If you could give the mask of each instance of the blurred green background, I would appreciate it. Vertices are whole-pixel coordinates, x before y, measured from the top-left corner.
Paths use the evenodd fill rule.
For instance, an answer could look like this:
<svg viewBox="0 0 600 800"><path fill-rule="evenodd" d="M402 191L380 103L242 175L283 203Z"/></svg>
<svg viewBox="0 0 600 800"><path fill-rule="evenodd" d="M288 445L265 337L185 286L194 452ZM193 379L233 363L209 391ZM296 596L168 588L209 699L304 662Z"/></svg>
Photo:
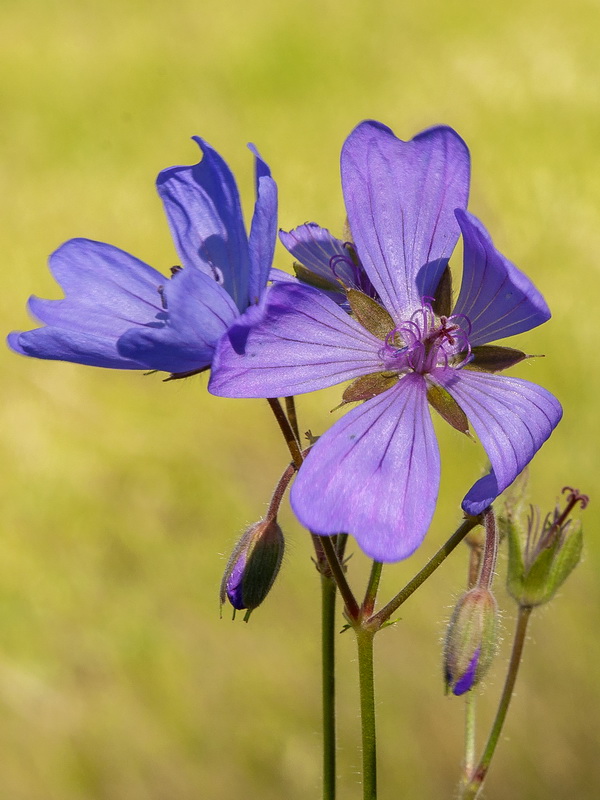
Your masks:
<svg viewBox="0 0 600 800"><path fill-rule="evenodd" d="M338 176L339 147L353 126L364 117L380 119L404 139L439 121L455 126L471 147L473 160L472 210L484 219L499 247L534 278L553 310L553 320L514 343L544 357L514 371L554 390L565 406L564 421L533 463L531 500L550 510L563 484L591 493L585 561L550 606L534 616L517 693L489 780L486 798L596 798L600 795L598 642L598 372L596 351L600 286L600 9L597 0L507 0L503 3L377 0L292 2L221 0L3 0L0 9L0 231L4 278L0 300L5 331L28 327L27 296L60 297L45 265L48 253L73 235L117 244L163 271L177 260L152 182L161 168L198 159L190 135L201 134L223 153L238 178L247 211L252 207L252 172L246 141L256 142L279 183L281 227L315 219L341 235L344 215ZM261 515L287 455L263 401L222 401L205 393L206 377L166 384L156 377L25 359L4 350L0 435L0 795L14 800L315 799L320 791L318 584L307 536L285 511L288 553L274 592L248 625L219 618L217 594L226 557L239 531ZM442 695L440 639L452 604L464 586L467 553L460 549L404 608L401 623L379 636L377 668L382 799L452 797L461 757L462 701ZM460 521L459 501L484 464L482 450L452 431L442 430L442 495L431 533L414 558L387 568L382 591L387 597L410 578ZM351 633L339 638L340 799L360 797L356 666ZM515 614L503 590L504 558L498 581L505 640L480 704L482 719L490 720L502 682ZM338 390L299 400L302 428L325 429L340 395ZM350 563L350 580L361 587L367 566L358 552ZM290 264L278 249L277 266Z"/></svg>

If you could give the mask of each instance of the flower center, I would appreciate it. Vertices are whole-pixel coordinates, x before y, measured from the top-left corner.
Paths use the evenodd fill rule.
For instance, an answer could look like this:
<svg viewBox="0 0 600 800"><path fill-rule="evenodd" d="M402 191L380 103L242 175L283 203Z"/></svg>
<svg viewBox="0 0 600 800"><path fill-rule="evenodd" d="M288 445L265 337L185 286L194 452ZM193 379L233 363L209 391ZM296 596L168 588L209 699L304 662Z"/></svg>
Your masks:
<svg viewBox="0 0 600 800"><path fill-rule="evenodd" d="M436 368L460 368L470 360L471 348L468 337L471 330L471 325L467 317L461 314L437 317L434 312L430 303L424 299L420 308L413 313L410 318L391 330L387 336L381 354L386 369L401 373L411 371L421 374L426 374Z"/></svg>

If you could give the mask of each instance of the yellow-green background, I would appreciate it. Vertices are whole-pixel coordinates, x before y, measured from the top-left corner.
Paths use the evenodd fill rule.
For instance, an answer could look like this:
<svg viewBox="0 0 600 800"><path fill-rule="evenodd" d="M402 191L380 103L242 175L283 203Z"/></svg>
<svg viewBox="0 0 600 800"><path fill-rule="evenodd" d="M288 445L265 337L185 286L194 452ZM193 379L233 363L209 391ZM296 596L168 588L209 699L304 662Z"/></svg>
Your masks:
<svg viewBox="0 0 600 800"><path fill-rule="evenodd" d="M60 296L45 266L48 253L73 235L114 243L164 271L177 260L152 182L159 169L198 158L189 136L200 133L222 152L238 177L247 211L253 199L249 140L259 145L280 186L280 224L286 228L313 218L341 234L344 216L338 176L339 148L351 128L365 116L382 120L404 138L441 121L455 126L471 146L473 162L472 210L485 220L499 246L539 284L555 314L551 322L519 339L527 351L547 355L515 371L552 389L563 402L566 417L531 469L532 500L549 510L564 483L591 493L585 561L549 608L535 615L516 698L490 776L487 799L598 798L600 791L598 516L598 317L600 309L600 8L597 0L506 0L502 2L320 0L284 3L273 0L4 0L0 6L0 301L4 331L30 326L24 307L27 295ZM30 360L3 350L0 438L0 796L17 800L228 800L250 798L298 800L319 797L318 586L306 535L285 511L288 551L278 584L248 625L219 618L217 596L224 560L238 532L261 514L287 456L263 401L225 401L206 395L206 377L163 385L159 377ZM461 759L462 701L443 696L440 657L444 621L464 582L466 553L459 551L405 607L399 625L381 634L377 657L381 800L451 798ZM387 596L413 574L460 520L458 502L485 462L481 450L454 432L442 431L443 471L440 504L428 540L410 561L388 568L383 588ZM340 637L340 799L360 797L356 670L351 633ZM498 595L504 607L503 645L479 708L489 721L502 679L515 614L502 589L504 563L501 559ZM301 426L323 431L340 396L336 391L300 400ZM364 579L365 562L356 553L348 573L356 586ZM290 263L278 249L277 266Z"/></svg>

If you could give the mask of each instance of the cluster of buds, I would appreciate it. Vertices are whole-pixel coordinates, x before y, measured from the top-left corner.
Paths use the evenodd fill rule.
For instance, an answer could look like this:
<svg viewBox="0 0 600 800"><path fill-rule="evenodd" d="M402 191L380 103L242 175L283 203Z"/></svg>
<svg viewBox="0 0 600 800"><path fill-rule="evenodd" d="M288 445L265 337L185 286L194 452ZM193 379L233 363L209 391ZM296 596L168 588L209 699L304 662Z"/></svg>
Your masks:
<svg viewBox="0 0 600 800"><path fill-rule="evenodd" d="M565 487L561 492L567 496L564 510L557 504L552 512L548 513L542 522L539 508L530 507L526 528L522 527L514 516L509 512L503 521L509 544L509 559L507 589L521 607L536 607L549 601L580 561L583 542L583 534L580 521L570 519L571 513L578 503L584 510L590 499L572 487Z"/></svg>

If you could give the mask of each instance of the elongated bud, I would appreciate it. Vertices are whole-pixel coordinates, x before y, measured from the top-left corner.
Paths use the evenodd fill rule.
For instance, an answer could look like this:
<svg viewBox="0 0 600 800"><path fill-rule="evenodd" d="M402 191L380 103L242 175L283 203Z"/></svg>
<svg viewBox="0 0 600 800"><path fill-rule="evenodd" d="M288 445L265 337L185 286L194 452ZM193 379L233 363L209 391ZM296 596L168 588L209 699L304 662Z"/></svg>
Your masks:
<svg viewBox="0 0 600 800"><path fill-rule="evenodd" d="M246 530L236 545L228 562L220 587L220 597L221 607L227 599L234 609L234 617L236 610L247 610L243 620L248 621L251 612L262 603L270 590L279 571L284 551L284 537L276 518L269 518L256 523Z"/></svg>
<svg viewBox="0 0 600 800"><path fill-rule="evenodd" d="M461 695L473 688L482 678L489 668L497 646L498 611L496 601L491 591L484 587L477 586L464 594L458 601L449 624L445 640L444 655L444 667L446 690L456 695Z"/></svg>
<svg viewBox="0 0 600 800"><path fill-rule="evenodd" d="M566 507L562 511L558 505L541 522L539 509L531 506L526 531L516 518L508 519L507 528L509 547L509 558L507 587L509 592L521 607L535 607L549 601L580 561L583 542L583 535L580 522L570 519L571 512L579 502L584 509L590 499L570 487L565 487L562 492L567 494Z"/></svg>

